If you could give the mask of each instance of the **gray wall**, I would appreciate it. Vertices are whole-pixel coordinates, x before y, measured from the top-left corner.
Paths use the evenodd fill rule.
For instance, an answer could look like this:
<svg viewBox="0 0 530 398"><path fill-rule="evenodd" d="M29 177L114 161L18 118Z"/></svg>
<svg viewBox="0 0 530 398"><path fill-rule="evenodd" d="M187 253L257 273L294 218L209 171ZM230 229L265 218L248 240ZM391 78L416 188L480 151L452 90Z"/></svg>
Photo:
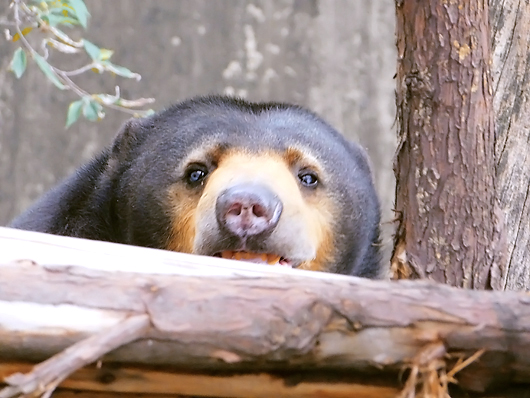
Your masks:
<svg viewBox="0 0 530 398"><path fill-rule="evenodd" d="M144 2L129 0L91 0L86 2L92 15L86 38L101 46L116 50L112 60L141 74L143 79L138 83L101 75L85 76L76 81L96 92L113 92L114 85L120 84L124 97L156 97L155 110L191 96L210 93L232 93L254 100L276 100L292 102L307 106L321 115L347 136L362 143L371 154L377 187L381 196L385 222L390 220L394 191L392 164L395 142L393 127L395 55L394 42L394 3L389 0L354 1L342 0L284 0L280 1L196 0L159 0ZM46 190L108 144L127 115L112 111L99 123L79 122L66 131L64 127L67 105L76 99L72 93L59 91L47 81L33 64L19 82L7 69L15 45L0 38L0 225L4 225Z"/></svg>

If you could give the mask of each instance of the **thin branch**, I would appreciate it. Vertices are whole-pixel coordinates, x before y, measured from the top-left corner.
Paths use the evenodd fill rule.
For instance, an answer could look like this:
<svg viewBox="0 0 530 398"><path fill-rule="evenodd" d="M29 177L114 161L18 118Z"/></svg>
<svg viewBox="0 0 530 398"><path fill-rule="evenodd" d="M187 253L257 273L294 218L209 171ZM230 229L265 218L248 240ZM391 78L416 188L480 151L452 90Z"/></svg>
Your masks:
<svg viewBox="0 0 530 398"><path fill-rule="evenodd" d="M56 78L63 84L65 89L70 90L82 98L90 97L94 101L108 108L121 111L135 116L144 114L149 111L145 110L131 109L141 107L154 102L154 98L141 98L133 100L127 100L118 97L115 99L120 101L119 105L111 102L102 100L98 95L93 95L84 90L71 80L70 76L76 76L95 68L103 71L106 69L96 62L92 62L84 66L70 71L65 71L48 63L48 65ZM14 0L11 4L13 11L13 24L21 42L23 47L28 51L33 58L40 55L29 42L24 35L21 28L22 22L22 12L24 18L38 26L48 26L46 22L44 21L21 0ZM82 41L78 42L73 41L69 42L69 38L51 26L49 31L62 41L67 40L65 45L72 45L77 48L82 47ZM45 54L44 59L47 60L48 56L48 48L43 40L43 51Z"/></svg>
<svg viewBox="0 0 530 398"><path fill-rule="evenodd" d="M33 49L33 48L29 42L27 40L23 34L21 28L20 29L21 22L19 14L19 0L15 0L14 3L14 12L15 28L19 36L19 38L26 48L33 55L38 53Z"/></svg>
<svg viewBox="0 0 530 398"><path fill-rule="evenodd" d="M33 368L31 372L26 374L16 373L4 379L8 386L0 391L0 398L10 398L25 394L41 395L48 398L58 385L75 371L91 363L111 351L123 345L138 339L144 335L150 325L149 315L142 314L130 317L110 328L77 343Z"/></svg>
<svg viewBox="0 0 530 398"><path fill-rule="evenodd" d="M63 75L68 76L73 76L81 74L90 70L94 68L98 68L96 69L101 70L103 69L99 67L99 65L93 62L77 69L69 71L60 71Z"/></svg>

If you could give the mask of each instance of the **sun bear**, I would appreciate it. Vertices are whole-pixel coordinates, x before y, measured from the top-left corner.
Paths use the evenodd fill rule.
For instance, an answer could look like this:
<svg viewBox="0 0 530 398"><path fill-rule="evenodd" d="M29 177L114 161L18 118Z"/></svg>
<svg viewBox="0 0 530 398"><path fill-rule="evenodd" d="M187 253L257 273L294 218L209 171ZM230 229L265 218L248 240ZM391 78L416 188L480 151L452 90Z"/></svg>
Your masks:
<svg viewBox="0 0 530 398"><path fill-rule="evenodd" d="M367 155L359 145L351 143L318 116L302 107L279 103L252 103L229 97L211 96L188 100L146 118L127 120L110 146L70 177L46 194L10 225L14 228L212 256L312 270L323 271L374 278L380 274L379 235L380 212Z"/></svg>

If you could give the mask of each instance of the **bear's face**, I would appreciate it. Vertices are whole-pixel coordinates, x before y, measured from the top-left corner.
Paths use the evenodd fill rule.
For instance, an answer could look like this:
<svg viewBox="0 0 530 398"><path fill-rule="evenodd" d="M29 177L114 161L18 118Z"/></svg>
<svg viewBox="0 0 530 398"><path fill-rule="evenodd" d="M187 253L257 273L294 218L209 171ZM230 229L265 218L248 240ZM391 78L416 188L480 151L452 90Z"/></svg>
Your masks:
<svg viewBox="0 0 530 398"><path fill-rule="evenodd" d="M118 183L116 208L127 243L191 253L308 269L370 276L378 260L377 249L372 246L378 242L379 207L366 158L361 148L345 141L343 137L315 115L298 107L278 104L259 105L215 97L207 100L189 101L146 119L130 122L116 139L109 164L116 170Z"/></svg>
<svg viewBox="0 0 530 398"><path fill-rule="evenodd" d="M248 261L316 270L327 269L333 262L332 238L335 215L334 203L326 192L322 169L317 160L307 155L305 151L291 147L283 151L252 151L240 147L224 149L222 143L212 146L208 145L195 151L183 162L181 174L183 178L169 189L169 202L175 216L168 248L172 250L228 258L243 259Z"/></svg>

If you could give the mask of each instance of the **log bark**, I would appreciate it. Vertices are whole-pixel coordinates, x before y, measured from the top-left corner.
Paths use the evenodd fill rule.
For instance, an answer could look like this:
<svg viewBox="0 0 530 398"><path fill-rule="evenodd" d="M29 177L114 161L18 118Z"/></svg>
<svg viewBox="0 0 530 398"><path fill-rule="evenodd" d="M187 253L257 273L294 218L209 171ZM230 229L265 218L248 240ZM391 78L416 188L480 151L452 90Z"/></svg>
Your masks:
<svg viewBox="0 0 530 398"><path fill-rule="evenodd" d="M214 372L254 374L264 372L288 385L288 375L300 373L307 378L309 371L318 373L311 379L347 374L344 384L354 388L377 387L377 394L401 387L397 375L400 370L425 361L425 357L442 360L444 369L449 370L458 357L467 357L483 349L486 353L457 375L460 387L473 391L484 391L491 386L512 383L527 383L530 378L530 299L523 293L473 291L458 289L425 281L374 281L345 276L262 266L227 260L0 228L0 364L43 360L96 333L102 333L132 317L147 314L151 325L140 339L112 351L102 358L103 363L170 367L175 371L205 375Z"/></svg>
<svg viewBox="0 0 530 398"><path fill-rule="evenodd" d="M494 128L492 106L492 91L489 67L490 48L487 2L476 0L460 2L405 0L397 3L397 37L398 59L396 97L399 141L395 166L396 182L396 209L399 219L393 256L394 270L405 277L426 278L456 286L479 289L490 288L500 289L504 273L504 246L501 217L495 198Z"/></svg>
<svg viewBox="0 0 530 398"><path fill-rule="evenodd" d="M530 65L528 57L528 51L530 44L530 3L519 0L493 0L489 2L492 34L492 73L493 77L496 145L497 196L505 216L507 241L507 271L505 277L500 282L503 288L511 290L530 290L530 226L527 221L530 217L529 189L530 173L530 159L528 145L530 138L530 103L528 96L530 89Z"/></svg>

